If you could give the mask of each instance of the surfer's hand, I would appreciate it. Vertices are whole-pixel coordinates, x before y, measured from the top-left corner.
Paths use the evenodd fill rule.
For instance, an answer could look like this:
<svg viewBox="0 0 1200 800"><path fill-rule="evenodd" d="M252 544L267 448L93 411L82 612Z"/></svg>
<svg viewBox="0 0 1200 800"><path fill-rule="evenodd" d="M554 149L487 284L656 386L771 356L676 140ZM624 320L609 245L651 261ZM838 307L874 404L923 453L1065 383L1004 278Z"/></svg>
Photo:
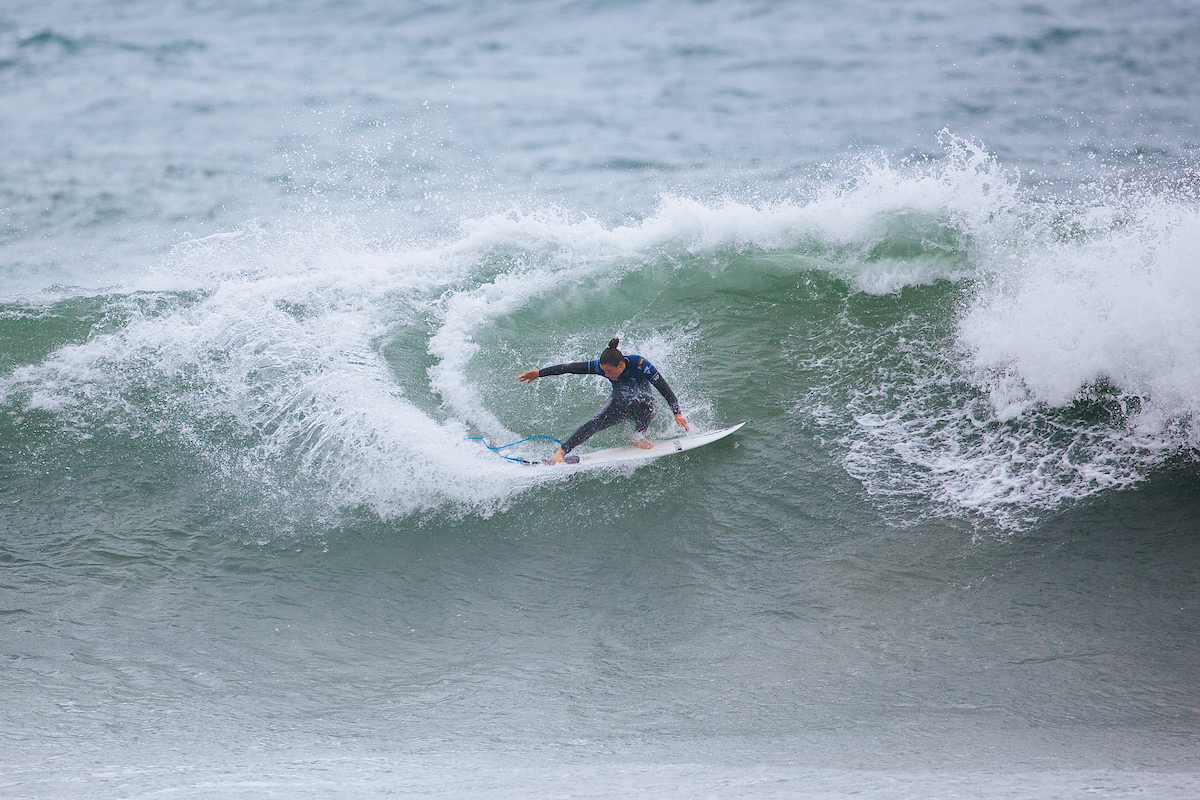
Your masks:
<svg viewBox="0 0 1200 800"><path fill-rule="evenodd" d="M676 423L681 426L686 430L684 431L689 431L690 429L688 424L684 417L679 413L675 413L675 419Z"/></svg>
<svg viewBox="0 0 1200 800"><path fill-rule="evenodd" d="M539 369L533 369L522 374L518 377L518 381L524 383L530 383L539 377Z"/></svg>
<svg viewBox="0 0 1200 800"><path fill-rule="evenodd" d="M552 458L552 463L558 464L559 463L563 463L565 456L565 454L562 448L559 448L555 453Z"/></svg>

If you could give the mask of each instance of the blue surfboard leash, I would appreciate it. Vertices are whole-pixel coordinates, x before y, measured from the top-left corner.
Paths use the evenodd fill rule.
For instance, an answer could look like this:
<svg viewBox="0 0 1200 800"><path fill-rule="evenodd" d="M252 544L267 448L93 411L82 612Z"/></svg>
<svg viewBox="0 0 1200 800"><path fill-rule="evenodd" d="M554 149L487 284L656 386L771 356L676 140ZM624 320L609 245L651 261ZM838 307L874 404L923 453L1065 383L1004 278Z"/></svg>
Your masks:
<svg viewBox="0 0 1200 800"><path fill-rule="evenodd" d="M528 441L542 439L553 441L561 446L562 442L552 437L546 436L532 436L518 441L503 445L497 446L492 446L488 444L483 437L467 437L467 440L477 440L482 442L487 449L494 451L502 450ZM526 464L533 464L525 459L511 457L502 455L501 457L511 461Z"/></svg>

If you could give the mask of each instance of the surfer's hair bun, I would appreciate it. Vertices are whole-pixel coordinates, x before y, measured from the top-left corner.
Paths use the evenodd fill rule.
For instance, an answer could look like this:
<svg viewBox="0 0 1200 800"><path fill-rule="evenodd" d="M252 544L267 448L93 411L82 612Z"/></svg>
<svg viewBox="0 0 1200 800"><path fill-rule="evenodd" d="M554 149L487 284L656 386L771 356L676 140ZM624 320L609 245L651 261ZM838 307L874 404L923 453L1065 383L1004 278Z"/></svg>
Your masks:
<svg viewBox="0 0 1200 800"><path fill-rule="evenodd" d="M619 343L619 338L612 338L609 343L608 348L603 351L600 358L600 363L603 365L616 366L623 362L624 356L617 348Z"/></svg>

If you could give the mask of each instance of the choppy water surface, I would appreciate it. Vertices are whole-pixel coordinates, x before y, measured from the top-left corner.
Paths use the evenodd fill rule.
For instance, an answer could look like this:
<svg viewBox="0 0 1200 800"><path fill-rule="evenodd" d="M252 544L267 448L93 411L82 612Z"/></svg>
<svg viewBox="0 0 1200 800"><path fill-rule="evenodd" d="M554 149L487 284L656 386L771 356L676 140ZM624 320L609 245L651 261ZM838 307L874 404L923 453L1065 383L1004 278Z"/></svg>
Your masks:
<svg viewBox="0 0 1200 800"><path fill-rule="evenodd" d="M0 119L8 154L0 168L0 653L0 794L15 796L697 796L1192 796L1197 790L1200 329L1200 206L1196 194L1197 12L1188 5L841 3L406 5L17 4L0 11ZM673 460L596 472L525 468L475 442L566 435L604 400L602 381L569 376L518 386L523 369L596 356L611 335L662 368L698 429L748 422L735 438ZM613 428L587 446L620 444L628 432ZM513 451L545 458L544 440ZM663 413L651 433L673 434Z"/></svg>

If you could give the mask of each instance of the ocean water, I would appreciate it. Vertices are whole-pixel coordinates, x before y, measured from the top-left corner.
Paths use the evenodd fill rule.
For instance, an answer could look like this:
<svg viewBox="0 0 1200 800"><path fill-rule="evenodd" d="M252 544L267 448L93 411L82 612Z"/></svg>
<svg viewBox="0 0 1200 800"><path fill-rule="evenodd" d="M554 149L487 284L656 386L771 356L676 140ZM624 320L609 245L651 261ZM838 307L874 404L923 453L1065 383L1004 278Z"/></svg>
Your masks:
<svg viewBox="0 0 1200 800"><path fill-rule="evenodd" d="M0 778L0 797L880 797L1194 797L1200 794L1200 160L1200 10L1190 3L820 2L11 2L0 8ZM611 336L660 366L695 430L748 423L734 438L676 458L603 470L533 469L500 458L480 443L566 435L604 401L604 381L572 375L518 385L524 369L596 356ZM508 452L544 459L554 445L535 439ZM584 447L623 444L630 430L615 427ZM651 435L675 435L661 407Z"/></svg>

